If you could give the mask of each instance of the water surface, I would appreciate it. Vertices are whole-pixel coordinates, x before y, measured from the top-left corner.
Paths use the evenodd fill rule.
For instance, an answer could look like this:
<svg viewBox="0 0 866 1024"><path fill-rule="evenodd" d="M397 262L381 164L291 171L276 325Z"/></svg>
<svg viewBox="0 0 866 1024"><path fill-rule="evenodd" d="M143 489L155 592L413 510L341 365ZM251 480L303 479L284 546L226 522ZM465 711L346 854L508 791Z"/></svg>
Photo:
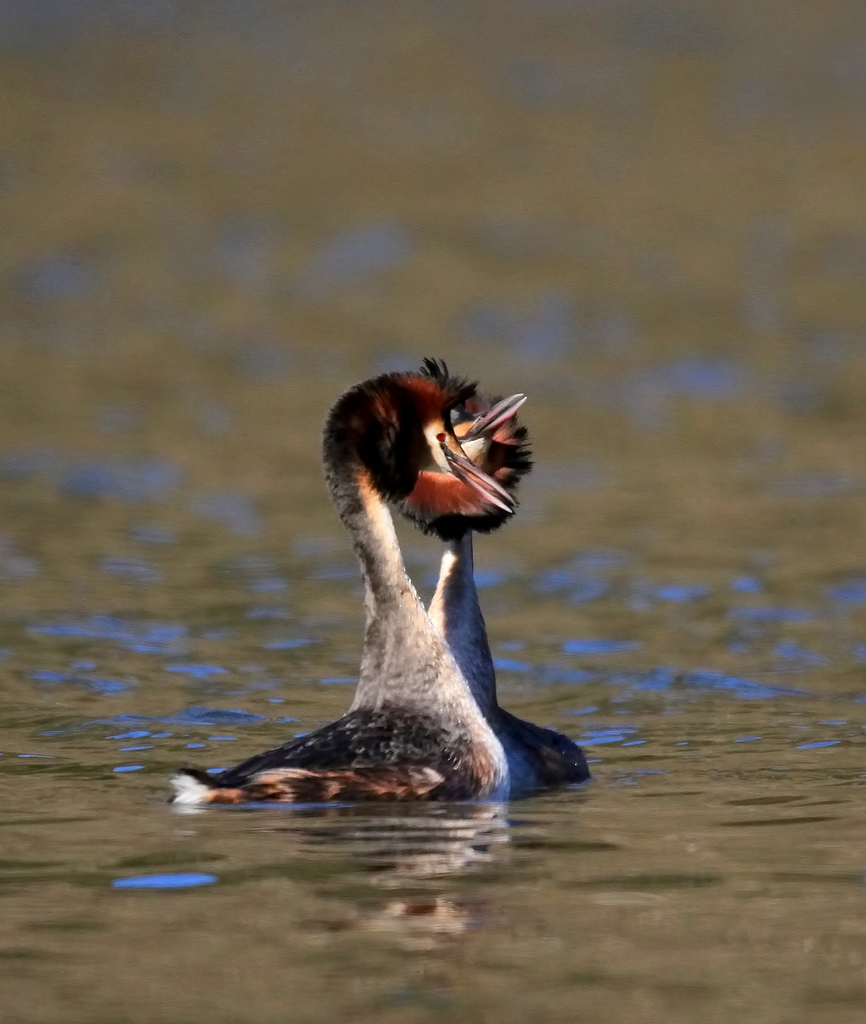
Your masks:
<svg viewBox="0 0 866 1024"><path fill-rule="evenodd" d="M739 5L379 2L328 5L6 4L0 19L0 198L5 216L0 248L0 978L6 1015L17 1024L456 1020L804 1024L861 1021L866 1010L866 888L862 802L866 770L866 542L863 527L866 348L862 10L842 1L818 8ZM502 394L523 389L538 462L513 525L479 542L478 577L505 706L583 742L595 777L589 785L501 807L226 809L182 816L166 807L167 778L179 763L216 770L331 719L349 704L360 652L362 613L358 571L320 480L318 426L339 390L372 373L411 365L435 354ZM429 595L438 560L436 542L401 530L413 579Z"/></svg>

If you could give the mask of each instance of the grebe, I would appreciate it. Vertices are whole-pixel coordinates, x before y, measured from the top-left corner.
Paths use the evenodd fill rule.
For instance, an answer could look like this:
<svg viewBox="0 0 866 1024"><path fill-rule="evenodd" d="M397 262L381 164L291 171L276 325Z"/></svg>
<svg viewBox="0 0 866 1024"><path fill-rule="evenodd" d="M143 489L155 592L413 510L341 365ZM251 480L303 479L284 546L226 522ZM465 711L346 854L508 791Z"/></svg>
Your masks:
<svg viewBox="0 0 866 1024"><path fill-rule="evenodd" d="M508 794L508 768L503 747L479 707L445 639L431 620L408 578L386 501L408 510L425 510L431 494L448 514L508 517L516 505L508 489L466 457L455 437L450 413L474 397L475 385L449 377L444 381L431 374L389 373L352 387L339 398L325 420L323 458L328 491L358 556L365 593L366 626L359 680L351 707L340 719L314 732L255 756L215 777L188 767L173 776L174 803L187 805L257 801L310 802L365 799L501 799Z"/></svg>
<svg viewBox="0 0 866 1024"><path fill-rule="evenodd" d="M509 793L511 797L554 786L585 781L590 775L582 749L569 738L558 732L523 720L500 708L497 700L495 671L474 578L472 531L489 532L507 520L498 510L460 516L450 515L444 501L439 511L432 500L423 510L417 507L415 494L404 503L411 518L425 531L436 535L446 543L437 587L429 609L430 617L446 639L476 702L503 746L509 771ZM521 478L532 469L527 430L515 418L526 397L522 395L487 402L475 393L452 411L452 426L464 452L483 471L513 492ZM445 364L427 360L423 369L446 390L459 383L450 379Z"/></svg>
<svg viewBox="0 0 866 1024"><path fill-rule="evenodd" d="M521 394L490 405L476 395L476 386L449 375L444 365L427 359L420 374L386 374L350 389L334 404L325 427L324 458L328 488L361 563L367 620L360 678L351 709L333 724L250 759L216 777L183 768L172 780L175 803L312 802L367 799L492 800L589 777L581 751L563 735L521 721L498 707L492 661L473 580L471 530L490 531L510 516L516 504L511 491L530 465L524 430L513 419L525 399ZM449 542L440 583L428 616L407 577L386 501L390 501L419 526Z"/></svg>
<svg viewBox="0 0 866 1024"><path fill-rule="evenodd" d="M521 719L500 707L497 698L495 672L473 575L473 547L471 531L467 531L461 538L449 541L442 562L439 580L428 614L443 634L478 704L504 749L509 772L509 796L513 798L533 791L588 780L590 775L584 752L573 740L559 732Z"/></svg>

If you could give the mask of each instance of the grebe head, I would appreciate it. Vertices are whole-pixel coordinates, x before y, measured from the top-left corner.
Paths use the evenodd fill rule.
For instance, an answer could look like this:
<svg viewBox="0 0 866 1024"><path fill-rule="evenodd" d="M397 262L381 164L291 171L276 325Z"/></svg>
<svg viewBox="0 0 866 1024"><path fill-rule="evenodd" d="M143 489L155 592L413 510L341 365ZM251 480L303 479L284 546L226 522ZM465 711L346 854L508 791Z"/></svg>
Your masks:
<svg viewBox="0 0 866 1024"><path fill-rule="evenodd" d="M324 433L325 470L334 499L341 505L346 474L359 475L359 484L372 487L421 528L445 536L460 536L467 528L492 529L510 516L516 506L512 486L529 465L525 443L525 430L513 426L513 415L523 400L523 395L492 405L478 397L476 384L449 375L444 364L427 359L419 373L401 372L384 374L352 387L339 398L328 415ZM461 441L469 446L468 454L461 446Z"/></svg>
<svg viewBox="0 0 866 1024"><path fill-rule="evenodd" d="M448 428L460 450L455 454L450 443L444 452L451 474L422 469L411 492L400 504L400 511L421 529L445 540L457 539L467 531L490 532L509 519L517 504L514 493L520 480L532 467L527 429L516 420L516 414L527 399L521 393L504 399L488 399L478 394L476 384L451 376L444 362L425 358L419 375L447 392L461 396L449 407ZM496 493L500 501L492 501L472 485L478 479L493 482L501 489Z"/></svg>

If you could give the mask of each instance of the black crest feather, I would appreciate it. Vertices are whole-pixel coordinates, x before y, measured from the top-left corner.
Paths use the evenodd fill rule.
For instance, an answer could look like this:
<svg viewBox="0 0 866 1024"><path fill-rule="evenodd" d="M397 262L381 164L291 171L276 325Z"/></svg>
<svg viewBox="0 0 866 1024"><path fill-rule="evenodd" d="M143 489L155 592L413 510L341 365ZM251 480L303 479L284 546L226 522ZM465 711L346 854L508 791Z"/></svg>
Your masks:
<svg viewBox="0 0 866 1024"><path fill-rule="evenodd" d="M444 410L449 411L458 405L475 396L477 392L478 382L471 381L467 378L455 376L449 373L448 367L445 361L425 356L418 374L437 383L449 397Z"/></svg>

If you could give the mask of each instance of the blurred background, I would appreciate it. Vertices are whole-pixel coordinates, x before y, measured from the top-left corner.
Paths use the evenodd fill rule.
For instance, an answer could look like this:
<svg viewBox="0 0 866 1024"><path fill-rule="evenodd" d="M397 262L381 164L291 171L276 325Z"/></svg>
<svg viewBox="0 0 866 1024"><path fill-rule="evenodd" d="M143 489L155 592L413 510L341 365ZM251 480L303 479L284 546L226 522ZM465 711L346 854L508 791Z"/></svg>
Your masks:
<svg viewBox="0 0 866 1024"><path fill-rule="evenodd" d="M863 439L866 422L866 21L862 4L651 0L347 0L238 3L233 0L0 0L0 708L8 907L0 947L17 1021L283 1021L290 997L303 1020L547 1017L606 1021L780 1021L859 1021L865 1005L861 848L853 796L861 782L866 606ZM513 525L479 544L479 582L507 705L585 741L601 781L594 791L527 804L509 835L512 854L479 891L422 883L423 900L369 902L369 862L310 838L275 818L221 815L181 828L160 803L174 764L224 765L337 714L348 704L360 649L361 607L355 563L321 483L319 428L341 389L371 374L415 365L432 355L496 393L524 392L537 462ZM176 882L202 863L219 885L178 895L113 893L111 880L170 867ZM412 575L428 594L440 555L433 541L402 531ZM830 802L837 810L773 820L774 804Z"/></svg>
<svg viewBox="0 0 866 1024"><path fill-rule="evenodd" d="M859 486L864 339L866 56L859 5L572 3L265 3L85 2L7 2L0 9L3 96L0 177L4 217L0 341L4 492L32 505L9 525L23 543L44 544L42 516L85 518L101 544L111 546L118 499L183 516L186 529L263 537L278 547L309 528L322 503L317 436L325 408L342 387L366 375L440 354L493 390L526 390L539 465L517 528L537 544L566 545L612 526L671 528L676 545L719 543L735 558L766 541L767 495L846 496ZM82 531L69 529L62 557L81 551ZM810 524L801 520L780 541L801 543ZM824 519L813 500L797 519Z"/></svg>

